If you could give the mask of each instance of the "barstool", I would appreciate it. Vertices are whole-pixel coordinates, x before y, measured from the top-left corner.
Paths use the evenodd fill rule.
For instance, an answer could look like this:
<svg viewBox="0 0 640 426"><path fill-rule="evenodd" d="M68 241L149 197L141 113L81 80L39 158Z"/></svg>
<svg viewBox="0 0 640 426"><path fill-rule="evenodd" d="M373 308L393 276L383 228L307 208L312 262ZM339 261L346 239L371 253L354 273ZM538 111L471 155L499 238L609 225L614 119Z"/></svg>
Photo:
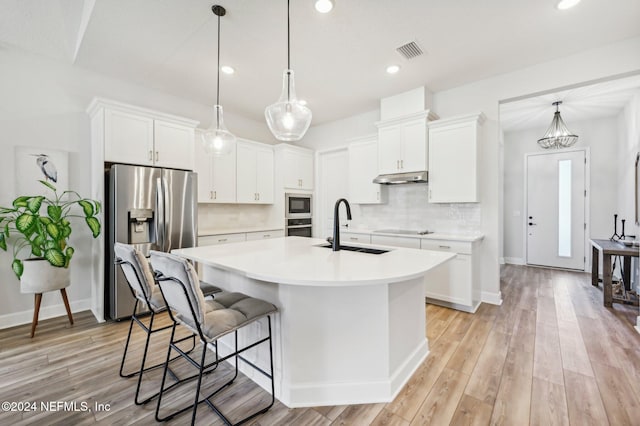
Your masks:
<svg viewBox="0 0 640 426"><path fill-rule="evenodd" d="M229 420L209 399L233 383L238 374L238 361L241 360L268 378L271 383L271 400L269 404L240 420L236 424L243 423L269 410L275 401L274 390L272 338L271 329L271 315L277 313L277 308L272 304L262 300L249 297L241 293L221 292L213 301L205 301L202 293L199 288L197 274L190 263L184 259L170 254L152 251L151 258L157 281L169 309L169 313L174 323L155 415L158 421L170 420L177 415L192 409L191 425L195 423L197 409L199 404L204 402L228 425L232 424ZM194 403L161 418L160 413L163 394L167 391L165 387L168 365L173 350L199 370ZM221 363L235 357L235 373L232 378L221 385L203 399L199 397L203 374L207 374ZM202 354L199 360L194 359L176 345L188 338L174 338L178 323L199 336L202 347ZM268 336L257 340L241 348L238 347L238 330L265 317L267 318L268 328ZM270 370L267 372L241 356L242 353L263 343L269 343L269 360ZM217 340L231 333L235 334L235 347L232 353L220 358L217 349ZM206 355L209 348L215 348L216 361L206 363Z"/></svg>
<svg viewBox="0 0 640 426"><path fill-rule="evenodd" d="M139 395L143 373L150 370L164 366L164 362L145 368L149 345L152 333L170 329L174 325L169 325L153 329L155 315L166 310L166 306L159 288L156 283L148 261L144 255L133 246L121 243L114 243L115 264L120 265L134 297L136 301L133 310L126 342L119 373L121 377L128 378L138 375L138 379L134 401L137 405L145 404L159 394L158 392L139 402ZM124 365L126 360L134 322L147 334L142 358L139 370L129 373L124 373ZM139 304L148 309L150 313L149 326L141 321L138 311ZM207 283L201 283L209 294L220 292L222 290ZM192 345L191 351L195 346L195 335L191 335Z"/></svg>

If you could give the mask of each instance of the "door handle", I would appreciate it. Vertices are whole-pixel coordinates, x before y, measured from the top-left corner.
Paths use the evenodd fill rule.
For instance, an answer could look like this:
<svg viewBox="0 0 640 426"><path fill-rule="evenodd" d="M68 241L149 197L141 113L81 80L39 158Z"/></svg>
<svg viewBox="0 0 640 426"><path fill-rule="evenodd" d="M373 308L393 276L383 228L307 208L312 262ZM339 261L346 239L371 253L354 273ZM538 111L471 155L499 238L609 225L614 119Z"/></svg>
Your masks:
<svg viewBox="0 0 640 426"><path fill-rule="evenodd" d="M531 222L529 222L528 225L531 226L535 226L538 224Z"/></svg>

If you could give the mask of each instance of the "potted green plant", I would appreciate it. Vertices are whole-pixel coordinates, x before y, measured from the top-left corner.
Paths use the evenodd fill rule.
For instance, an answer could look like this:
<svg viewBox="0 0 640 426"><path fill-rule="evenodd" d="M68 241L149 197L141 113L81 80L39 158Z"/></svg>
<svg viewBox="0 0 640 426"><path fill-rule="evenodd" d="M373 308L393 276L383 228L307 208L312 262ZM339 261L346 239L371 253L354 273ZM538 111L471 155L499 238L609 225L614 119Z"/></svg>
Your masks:
<svg viewBox="0 0 640 426"><path fill-rule="evenodd" d="M101 224L98 217L102 207L98 201L84 198L74 191L65 191L59 194L55 186L48 182L40 180L53 194L48 197L41 195L16 197L11 207L0 207L0 248L7 251L9 242L13 247L12 270L21 281L21 292L26 293L40 293L68 286L69 279L68 268L75 251L69 244L69 238L72 232L72 225L69 219L76 217L83 218L93 237L98 237L101 232ZM29 259L20 258L21 254L29 249ZM61 280L65 282L50 282Z"/></svg>

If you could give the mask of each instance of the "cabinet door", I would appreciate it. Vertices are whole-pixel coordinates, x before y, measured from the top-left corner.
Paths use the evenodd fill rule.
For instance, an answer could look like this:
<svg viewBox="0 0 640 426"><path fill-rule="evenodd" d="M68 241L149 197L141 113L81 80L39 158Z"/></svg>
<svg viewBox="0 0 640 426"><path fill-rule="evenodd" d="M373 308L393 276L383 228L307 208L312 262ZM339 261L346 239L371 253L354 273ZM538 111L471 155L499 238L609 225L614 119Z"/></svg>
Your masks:
<svg viewBox="0 0 640 426"><path fill-rule="evenodd" d="M429 201L434 203L467 202L478 202L477 179L477 137L475 123L470 124L459 124L454 126L431 129L429 133Z"/></svg>
<svg viewBox="0 0 640 426"><path fill-rule="evenodd" d="M214 203L236 203L236 149L227 155L219 157L213 157L212 162L212 177L211 196Z"/></svg>
<svg viewBox="0 0 640 426"><path fill-rule="evenodd" d="M256 162L255 166L256 172L256 192L258 196L257 202L261 204L273 204L274 200L274 154L273 149L265 147L255 148L255 156Z"/></svg>
<svg viewBox="0 0 640 426"><path fill-rule="evenodd" d="M313 153L308 153L299 153L298 169L298 173L300 177L301 183L299 189L312 190L314 185L314 157Z"/></svg>
<svg viewBox="0 0 640 426"><path fill-rule="evenodd" d="M257 180L256 159L256 150L250 145L239 141L237 144L237 174L236 172L237 182L236 186L237 190L237 203L258 203L257 197L256 184Z"/></svg>
<svg viewBox="0 0 640 426"><path fill-rule="evenodd" d="M397 125L395 126L383 127L379 129L378 136L378 170L379 174L386 174L397 173L400 171L401 147L401 127Z"/></svg>
<svg viewBox="0 0 640 426"><path fill-rule="evenodd" d="M176 124L158 120L154 120L154 140L155 144L154 151L154 164L159 167L164 167L191 170L194 168L194 161L193 157L194 151L194 129Z"/></svg>
<svg viewBox="0 0 640 426"><path fill-rule="evenodd" d="M154 130L153 119L119 111L106 109L105 112L105 161L110 162L116 162L140 165L153 165L153 134Z"/></svg>
<svg viewBox="0 0 640 426"><path fill-rule="evenodd" d="M378 174L378 153L377 138L373 138L371 141L359 143L349 144L349 165L348 169L349 173L349 202L356 204L378 204L386 202L385 193L381 191L385 188L381 185L372 183L372 181Z"/></svg>
<svg viewBox="0 0 640 426"><path fill-rule="evenodd" d="M400 172L410 172L427 170L427 133L426 120L421 119L402 124L402 154Z"/></svg>
<svg viewBox="0 0 640 426"><path fill-rule="evenodd" d="M285 188L313 190L313 153L287 149L283 152L284 180L284 184Z"/></svg>
<svg viewBox="0 0 640 426"><path fill-rule="evenodd" d="M194 172L196 172L198 176L198 203L209 203L214 202L212 185L213 181L212 168L212 158L205 153L202 143L198 140L194 145Z"/></svg>

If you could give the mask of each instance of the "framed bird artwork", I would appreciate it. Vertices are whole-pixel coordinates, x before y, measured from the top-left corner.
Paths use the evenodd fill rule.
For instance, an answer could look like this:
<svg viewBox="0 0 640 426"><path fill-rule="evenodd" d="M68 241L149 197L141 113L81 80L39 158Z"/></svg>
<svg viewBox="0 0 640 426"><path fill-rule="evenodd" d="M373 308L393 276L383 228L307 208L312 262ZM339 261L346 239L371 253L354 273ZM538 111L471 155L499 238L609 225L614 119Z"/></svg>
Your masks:
<svg viewBox="0 0 640 426"><path fill-rule="evenodd" d="M38 182L41 180L48 182L57 188L64 190L69 189L69 153L65 151L46 148L16 146L15 151L16 193L22 195L43 195L47 188Z"/></svg>

